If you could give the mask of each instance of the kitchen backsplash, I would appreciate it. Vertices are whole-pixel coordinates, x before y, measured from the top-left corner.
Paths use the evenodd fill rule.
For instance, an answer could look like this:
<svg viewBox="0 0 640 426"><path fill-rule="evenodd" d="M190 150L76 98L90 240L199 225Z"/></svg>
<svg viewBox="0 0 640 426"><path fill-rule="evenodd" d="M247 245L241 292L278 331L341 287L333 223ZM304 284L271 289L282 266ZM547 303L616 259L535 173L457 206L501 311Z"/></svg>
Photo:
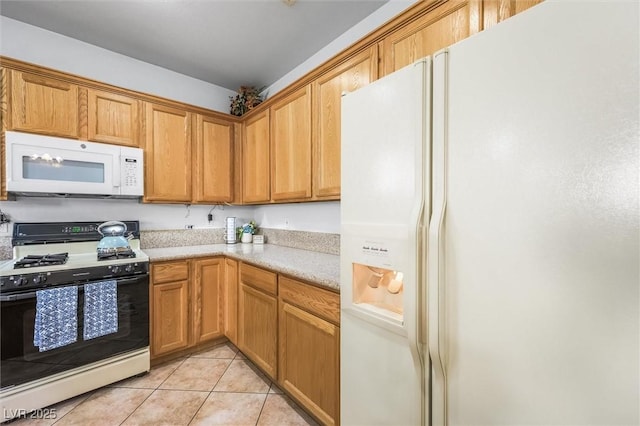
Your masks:
<svg viewBox="0 0 640 426"><path fill-rule="evenodd" d="M340 251L340 234L261 228L259 233L265 236L265 243L338 255ZM175 230L165 230L141 231L141 249L150 248L173 247L224 243L222 227L213 229Z"/></svg>
<svg viewBox="0 0 640 426"><path fill-rule="evenodd" d="M0 258L1 260L12 259L13 255L13 253L11 243L11 237L6 237L2 236L1 238L0 236Z"/></svg>
<svg viewBox="0 0 640 426"><path fill-rule="evenodd" d="M265 236L265 243L337 255L340 255L340 235L329 233L298 231L277 229L261 228L259 233ZM222 227L211 229L177 230L157 230L141 231L141 249L151 248L174 247L197 245L216 244L224 243ZM13 258L11 243L11 237L0 237L0 259L4 260Z"/></svg>
<svg viewBox="0 0 640 426"><path fill-rule="evenodd" d="M260 231L265 237L266 242L277 245L338 255L340 254L340 234L286 230L264 228Z"/></svg>
<svg viewBox="0 0 640 426"><path fill-rule="evenodd" d="M216 244L223 243L223 228L214 228L212 229L176 230L157 230L141 231L141 249L171 247L176 247L196 245Z"/></svg>

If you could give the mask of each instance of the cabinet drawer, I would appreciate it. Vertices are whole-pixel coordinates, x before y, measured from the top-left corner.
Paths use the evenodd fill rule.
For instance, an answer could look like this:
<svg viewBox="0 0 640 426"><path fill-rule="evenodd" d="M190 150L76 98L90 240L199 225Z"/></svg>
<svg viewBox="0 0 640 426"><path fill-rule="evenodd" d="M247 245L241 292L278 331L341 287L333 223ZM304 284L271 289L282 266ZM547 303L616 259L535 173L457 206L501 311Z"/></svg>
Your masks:
<svg viewBox="0 0 640 426"><path fill-rule="evenodd" d="M280 298L285 301L317 316L333 323L339 326L340 320L340 295L284 276L279 276L279 290Z"/></svg>
<svg viewBox="0 0 640 426"><path fill-rule="evenodd" d="M151 265L151 279L154 284L183 280L187 280L189 275L188 265L188 261L173 261L169 262L164 262Z"/></svg>
<svg viewBox="0 0 640 426"><path fill-rule="evenodd" d="M241 282L268 293L275 295L277 294L277 274L248 264L242 263L241 266L240 278Z"/></svg>

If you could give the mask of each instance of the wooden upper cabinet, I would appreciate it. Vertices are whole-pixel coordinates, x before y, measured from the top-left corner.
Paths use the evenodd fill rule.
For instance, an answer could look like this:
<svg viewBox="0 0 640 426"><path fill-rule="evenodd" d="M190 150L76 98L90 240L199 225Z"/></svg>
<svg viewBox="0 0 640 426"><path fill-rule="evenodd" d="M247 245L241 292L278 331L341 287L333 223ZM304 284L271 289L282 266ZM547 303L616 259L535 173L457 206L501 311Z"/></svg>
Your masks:
<svg viewBox="0 0 640 426"><path fill-rule="evenodd" d="M7 129L52 135L71 138L78 138L79 134L78 116L79 112L79 96L78 86L64 81L25 72L10 70L11 88L9 106L11 113L11 120Z"/></svg>
<svg viewBox="0 0 640 426"><path fill-rule="evenodd" d="M385 37L381 43L383 60L382 64L383 70L382 75L387 75L441 49L451 45L481 30L482 26L481 20L482 0L455 1L449 0L427 13L419 19L412 21Z"/></svg>
<svg viewBox="0 0 640 426"><path fill-rule="evenodd" d="M244 124L242 158L243 158L242 171L242 191L243 195L242 199L243 203L266 202L270 201L270 121L269 110L266 110L245 120Z"/></svg>
<svg viewBox="0 0 640 426"><path fill-rule="evenodd" d="M313 125L314 131L313 142L314 170L313 195L317 198L339 198L340 194L341 175L340 171L341 167L341 97L344 92L352 92L364 86L377 79L378 61L377 47L373 46L350 59L345 63L335 68L314 81L314 91L315 97L313 115Z"/></svg>
<svg viewBox="0 0 640 426"><path fill-rule="evenodd" d="M307 85L271 106L271 198L275 201L308 199L312 196L311 185L311 85Z"/></svg>
<svg viewBox="0 0 640 426"><path fill-rule="evenodd" d="M542 2L542 0L520 0L516 1L510 0L483 0L483 29L486 29L496 24L533 6Z"/></svg>
<svg viewBox="0 0 640 426"><path fill-rule="evenodd" d="M91 89L87 89L87 140L136 147L140 146L140 113L141 109L139 100L119 94Z"/></svg>
<svg viewBox="0 0 640 426"><path fill-rule="evenodd" d="M191 176L192 165L191 114L183 110L147 103L145 114L145 201L177 202L186 203L191 202L191 189L192 185Z"/></svg>
<svg viewBox="0 0 640 426"><path fill-rule="evenodd" d="M194 177L193 181L194 187L193 202L233 202L233 172L234 152L233 123L226 121L198 114L195 119L195 138Z"/></svg>

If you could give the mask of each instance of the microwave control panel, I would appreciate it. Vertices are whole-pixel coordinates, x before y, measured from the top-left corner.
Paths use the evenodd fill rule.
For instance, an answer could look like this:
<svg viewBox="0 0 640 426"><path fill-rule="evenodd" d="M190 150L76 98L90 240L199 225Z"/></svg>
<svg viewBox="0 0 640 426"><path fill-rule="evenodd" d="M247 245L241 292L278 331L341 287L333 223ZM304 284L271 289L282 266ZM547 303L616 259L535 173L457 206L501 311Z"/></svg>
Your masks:
<svg viewBox="0 0 640 426"><path fill-rule="evenodd" d="M143 175L144 171L143 164L143 157L142 150L137 148L125 148L123 147L120 155L121 190L123 195L143 195L144 187L144 182Z"/></svg>
<svg viewBox="0 0 640 426"><path fill-rule="evenodd" d="M124 180L123 184L127 187L133 187L138 186L138 172L139 168L138 159L125 157L123 164L123 176Z"/></svg>

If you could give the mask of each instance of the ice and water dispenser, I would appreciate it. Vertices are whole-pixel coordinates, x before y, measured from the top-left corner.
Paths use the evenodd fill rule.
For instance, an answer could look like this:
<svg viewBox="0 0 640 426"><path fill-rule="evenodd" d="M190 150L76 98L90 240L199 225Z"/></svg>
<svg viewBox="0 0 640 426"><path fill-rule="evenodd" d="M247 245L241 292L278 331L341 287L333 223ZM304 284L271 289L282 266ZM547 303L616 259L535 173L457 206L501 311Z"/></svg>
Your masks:
<svg viewBox="0 0 640 426"><path fill-rule="evenodd" d="M351 275L352 282L349 289L346 293L351 301L350 306L356 311L370 319L376 318L387 323L391 323L401 326L404 318L404 308L406 273L400 269L406 265L399 255L402 253L397 241L371 239L365 238L354 238L349 245L351 250L349 250Z"/></svg>
<svg viewBox="0 0 640 426"><path fill-rule="evenodd" d="M398 321L402 321L403 309L403 272L363 264L353 263L353 286L352 290L353 302L363 309L370 310L372 314L387 316Z"/></svg>

